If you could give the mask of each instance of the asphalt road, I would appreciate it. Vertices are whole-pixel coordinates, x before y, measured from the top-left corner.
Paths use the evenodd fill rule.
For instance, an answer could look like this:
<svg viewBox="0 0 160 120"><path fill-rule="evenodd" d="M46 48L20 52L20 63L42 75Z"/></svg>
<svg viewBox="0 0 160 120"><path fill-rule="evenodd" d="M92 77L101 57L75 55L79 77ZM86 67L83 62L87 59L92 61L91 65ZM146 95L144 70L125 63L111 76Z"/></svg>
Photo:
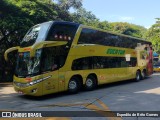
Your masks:
<svg viewBox="0 0 160 120"><path fill-rule="evenodd" d="M143 117L138 117L136 114L136 117L130 117L130 111L134 111L135 112L140 111L140 113L144 111L153 111L156 115L155 111L160 111L160 73L155 73L146 79L139 82L129 81L120 82L101 86L97 89L93 91L82 91L77 94L71 95L65 92L63 93L53 94L41 97L32 97L19 94L15 92L11 84L0 84L0 111L57 111L63 111L59 113L63 116L63 114L73 114L73 116L69 116L61 118L45 118L48 119L64 119L71 120L69 119L78 120L84 119L93 120L109 120L160 120L160 113L158 117L146 117L146 115ZM125 111L126 113L128 117L117 117L117 113L113 114L113 117L108 117L103 111ZM89 111L94 111L92 110L96 111L91 113L91 117ZM68 112L66 111L72 111L72 112ZM76 111L74 114L73 112Z"/></svg>

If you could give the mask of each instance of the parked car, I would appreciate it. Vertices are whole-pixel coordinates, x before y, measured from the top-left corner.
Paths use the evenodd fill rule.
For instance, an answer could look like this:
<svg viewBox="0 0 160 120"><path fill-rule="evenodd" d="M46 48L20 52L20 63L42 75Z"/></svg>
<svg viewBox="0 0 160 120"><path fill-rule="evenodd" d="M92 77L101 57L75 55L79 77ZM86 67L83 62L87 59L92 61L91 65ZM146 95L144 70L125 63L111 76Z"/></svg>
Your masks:
<svg viewBox="0 0 160 120"><path fill-rule="evenodd" d="M160 61L158 62L156 62L153 66L153 71L156 72L160 72Z"/></svg>

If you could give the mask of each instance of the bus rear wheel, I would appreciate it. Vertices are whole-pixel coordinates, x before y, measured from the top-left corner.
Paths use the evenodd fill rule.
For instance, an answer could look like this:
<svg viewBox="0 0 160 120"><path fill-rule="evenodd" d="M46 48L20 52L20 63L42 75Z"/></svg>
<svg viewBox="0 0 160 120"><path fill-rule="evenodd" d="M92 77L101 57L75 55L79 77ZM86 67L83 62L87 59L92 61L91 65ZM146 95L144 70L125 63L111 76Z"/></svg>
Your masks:
<svg viewBox="0 0 160 120"><path fill-rule="evenodd" d="M71 78L68 84L68 89L69 93L73 94L78 93L80 89L80 85L78 79L79 78L74 77L72 78Z"/></svg>
<svg viewBox="0 0 160 120"><path fill-rule="evenodd" d="M141 75L142 79L145 79L146 77L146 72L147 71L143 70Z"/></svg>
<svg viewBox="0 0 160 120"><path fill-rule="evenodd" d="M135 79L137 82L141 80L141 73L142 72L138 71L136 73L136 78Z"/></svg>
<svg viewBox="0 0 160 120"><path fill-rule="evenodd" d="M95 77L91 76L88 76L85 83L85 89L89 91L93 90L94 88L95 90L97 83L96 85L96 81Z"/></svg>

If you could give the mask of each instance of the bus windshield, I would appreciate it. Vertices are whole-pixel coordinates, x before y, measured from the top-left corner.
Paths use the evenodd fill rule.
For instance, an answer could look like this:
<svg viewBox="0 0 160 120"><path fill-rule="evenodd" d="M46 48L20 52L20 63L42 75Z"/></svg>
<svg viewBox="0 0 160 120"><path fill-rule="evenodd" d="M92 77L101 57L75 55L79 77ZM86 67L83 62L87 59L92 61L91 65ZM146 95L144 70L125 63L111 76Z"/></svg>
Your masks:
<svg viewBox="0 0 160 120"><path fill-rule="evenodd" d="M40 65L41 51L43 50L39 49L35 51L37 52L36 53L34 58L30 58L30 52L22 52L18 54L17 64L15 72L18 77L25 77L34 75L39 73L40 69Z"/></svg>
<svg viewBox="0 0 160 120"><path fill-rule="evenodd" d="M54 22L47 22L45 23L39 24L31 28L24 37L20 45L22 47L32 46L35 42L40 42L45 40L48 30L52 24Z"/></svg>

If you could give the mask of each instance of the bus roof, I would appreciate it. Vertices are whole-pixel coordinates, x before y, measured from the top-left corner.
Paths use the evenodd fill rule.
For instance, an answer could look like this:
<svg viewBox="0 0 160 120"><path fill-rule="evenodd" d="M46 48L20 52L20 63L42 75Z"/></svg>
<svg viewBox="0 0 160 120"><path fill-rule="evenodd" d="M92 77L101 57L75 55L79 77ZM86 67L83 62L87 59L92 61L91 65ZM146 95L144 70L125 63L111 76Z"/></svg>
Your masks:
<svg viewBox="0 0 160 120"><path fill-rule="evenodd" d="M63 24L74 25L78 27L79 26L81 25L79 24L74 22L62 21L49 21L45 22L34 25L35 26L46 23L58 23Z"/></svg>
<svg viewBox="0 0 160 120"><path fill-rule="evenodd" d="M78 23L65 21L52 21L55 23L67 24L71 25L80 26L80 24Z"/></svg>

